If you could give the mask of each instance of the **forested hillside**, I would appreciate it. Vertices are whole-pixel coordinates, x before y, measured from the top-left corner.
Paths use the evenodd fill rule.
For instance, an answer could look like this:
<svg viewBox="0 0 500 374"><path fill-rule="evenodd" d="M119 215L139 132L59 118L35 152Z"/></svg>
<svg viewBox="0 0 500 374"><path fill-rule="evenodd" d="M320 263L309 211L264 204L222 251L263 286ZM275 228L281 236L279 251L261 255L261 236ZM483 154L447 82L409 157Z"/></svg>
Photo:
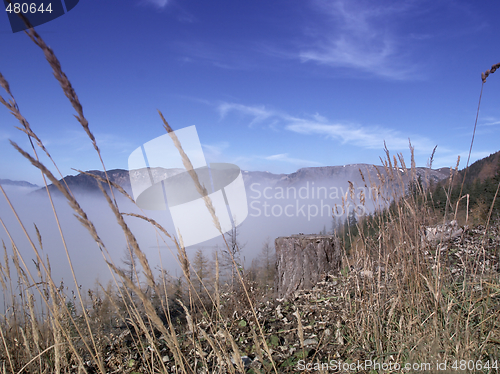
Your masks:
<svg viewBox="0 0 500 374"><path fill-rule="evenodd" d="M448 212L455 211L457 202L461 198L459 205L460 220L466 219L467 215L465 214L468 203L470 218L474 221L471 223L481 223L486 220L497 190L500 180L500 151L499 151L485 158L478 160L467 168L459 171L453 178L451 193L451 205L448 206ZM430 192L432 205L443 213L446 209L446 205L447 195L450 191L449 180L442 180L435 185ZM497 197L493 207L492 216L494 217L498 215L500 211L500 203Z"/></svg>

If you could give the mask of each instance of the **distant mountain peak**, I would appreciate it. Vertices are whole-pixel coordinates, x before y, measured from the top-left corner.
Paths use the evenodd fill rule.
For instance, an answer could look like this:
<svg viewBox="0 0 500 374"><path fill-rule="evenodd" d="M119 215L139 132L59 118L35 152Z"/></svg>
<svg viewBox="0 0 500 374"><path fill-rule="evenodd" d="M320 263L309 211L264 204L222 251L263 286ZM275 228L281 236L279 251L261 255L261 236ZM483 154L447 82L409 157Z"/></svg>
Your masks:
<svg viewBox="0 0 500 374"><path fill-rule="evenodd" d="M0 184L2 185L6 185L22 187L35 188L39 188L39 186L35 184L30 183L26 181L15 181L8 179L0 179Z"/></svg>

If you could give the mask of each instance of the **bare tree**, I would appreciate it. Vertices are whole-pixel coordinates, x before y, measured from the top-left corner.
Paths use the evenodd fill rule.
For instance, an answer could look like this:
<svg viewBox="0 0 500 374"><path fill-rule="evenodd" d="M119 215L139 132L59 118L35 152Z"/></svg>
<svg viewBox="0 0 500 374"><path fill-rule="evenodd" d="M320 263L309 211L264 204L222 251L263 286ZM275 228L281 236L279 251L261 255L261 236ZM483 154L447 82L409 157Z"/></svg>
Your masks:
<svg viewBox="0 0 500 374"><path fill-rule="evenodd" d="M261 279L266 290L273 286L274 281L275 267L276 259L275 252L275 248L273 244L271 244L271 240L268 236L263 244L260 255Z"/></svg>
<svg viewBox="0 0 500 374"><path fill-rule="evenodd" d="M121 260L121 261L125 268L120 268L124 273L127 278L134 284L138 283L137 261L137 257L135 253L127 246L124 250L124 255Z"/></svg>
<svg viewBox="0 0 500 374"><path fill-rule="evenodd" d="M139 282L139 276L137 266L137 258L136 254L132 251L130 247L126 246L124 250L124 254L120 262L125 266L119 269L123 272L127 279L129 279L132 284L136 284L140 285ZM136 297L133 293L130 288L125 285L126 292L131 296L133 302L135 302Z"/></svg>
<svg viewBox="0 0 500 374"><path fill-rule="evenodd" d="M237 278L236 273L238 271L242 272L243 268L241 260L241 254L242 250L245 246L245 244L240 243L239 238L241 225L240 227L236 226L236 221L235 224L231 230L227 232L227 246L222 249L223 267L230 272L231 285L234 290L235 279Z"/></svg>
<svg viewBox="0 0 500 374"><path fill-rule="evenodd" d="M204 289L203 285L207 282L211 272L210 262L208 258L206 257L202 248L200 248L196 251L194 259L192 262L193 269L197 276L192 277L192 281L194 286L198 291L200 295L202 294Z"/></svg>
<svg viewBox="0 0 500 374"><path fill-rule="evenodd" d="M332 219L331 234L334 235L335 235L338 230L339 224L335 215L332 215Z"/></svg>
<svg viewBox="0 0 500 374"><path fill-rule="evenodd" d="M250 269L249 267L246 271L246 279L251 282L258 282L259 278L260 269L259 264L260 261L258 259L254 258L251 262Z"/></svg>

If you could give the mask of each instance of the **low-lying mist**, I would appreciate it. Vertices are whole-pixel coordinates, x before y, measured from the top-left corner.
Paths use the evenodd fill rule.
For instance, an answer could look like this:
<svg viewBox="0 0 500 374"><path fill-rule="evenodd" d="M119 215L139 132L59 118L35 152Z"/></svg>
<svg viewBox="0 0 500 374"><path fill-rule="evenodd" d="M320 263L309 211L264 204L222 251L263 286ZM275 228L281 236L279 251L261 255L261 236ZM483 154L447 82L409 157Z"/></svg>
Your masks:
<svg viewBox="0 0 500 374"><path fill-rule="evenodd" d="M246 267L259 255L265 242L270 242L274 247L274 238L302 233L331 233L333 229L332 223L342 224L349 213L363 215L373 211L376 192L357 183L350 190L348 180L338 179L336 183L318 180L314 181L304 180L288 185L265 180L246 178L245 184L248 208L248 216L241 222L235 217L237 228L237 241L241 249L240 258ZM44 260L49 257L53 279L57 282L63 281L70 291L74 288L71 272L59 229L46 191L40 190L34 192L8 187L6 192L28 234L36 247L40 250L35 224L40 233L43 249L39 252ZM104 285L113 278L105 262L101 251L87 230L77 219L65 199L58 193L52 193L53 201L78 283L85 289L94 287L96 281ZM113 262L119 267L126 267L123 263L127 249L126 238L113 213L101 193L80 193L75 194L77 200L95 226ZM178 264L176 247L171 239L167 238L146 221L136 217L124 216L125 220L148 259L151 267L158 271L163 267L172 277L179 277L182 273ZM3 197L0 201L1 216L20 253L32 274L36 274L36 256L17 219ZM142 211L133 203L115 191L120 212L145 215L162 225L173 238L177 235L169 211ZM185 248L190 259L199 248L203 249L208 259L212 259L212 253L226 247L220 235L219 237ZM13 254L8 234L2 229L0 237L6 244L9 255Z"/></svg>

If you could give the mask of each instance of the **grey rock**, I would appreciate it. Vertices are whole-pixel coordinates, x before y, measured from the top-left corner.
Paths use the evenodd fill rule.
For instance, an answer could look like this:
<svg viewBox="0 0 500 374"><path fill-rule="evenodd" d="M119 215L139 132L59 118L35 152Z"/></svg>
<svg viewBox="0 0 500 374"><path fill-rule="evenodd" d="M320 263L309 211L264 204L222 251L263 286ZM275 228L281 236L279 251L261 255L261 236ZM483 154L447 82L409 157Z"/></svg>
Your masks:
<svg viewBox="0 0 500 374"><path fill-rule="evenodd" d="M445 242L457 237L461 236L464 231L463 228L459 227L456 220L452 220L452 221L437 225L424 228L423 233L421 237L423 244L427 243L431 245L434 245L441 242Z"/></svg>
<svg viewBox="0 0 500 374"><path fill-rule="evenodd" d="M317 345L318 343L317 339L308 339L304 340L304 345L307 346L313 345Z"/></svg>

